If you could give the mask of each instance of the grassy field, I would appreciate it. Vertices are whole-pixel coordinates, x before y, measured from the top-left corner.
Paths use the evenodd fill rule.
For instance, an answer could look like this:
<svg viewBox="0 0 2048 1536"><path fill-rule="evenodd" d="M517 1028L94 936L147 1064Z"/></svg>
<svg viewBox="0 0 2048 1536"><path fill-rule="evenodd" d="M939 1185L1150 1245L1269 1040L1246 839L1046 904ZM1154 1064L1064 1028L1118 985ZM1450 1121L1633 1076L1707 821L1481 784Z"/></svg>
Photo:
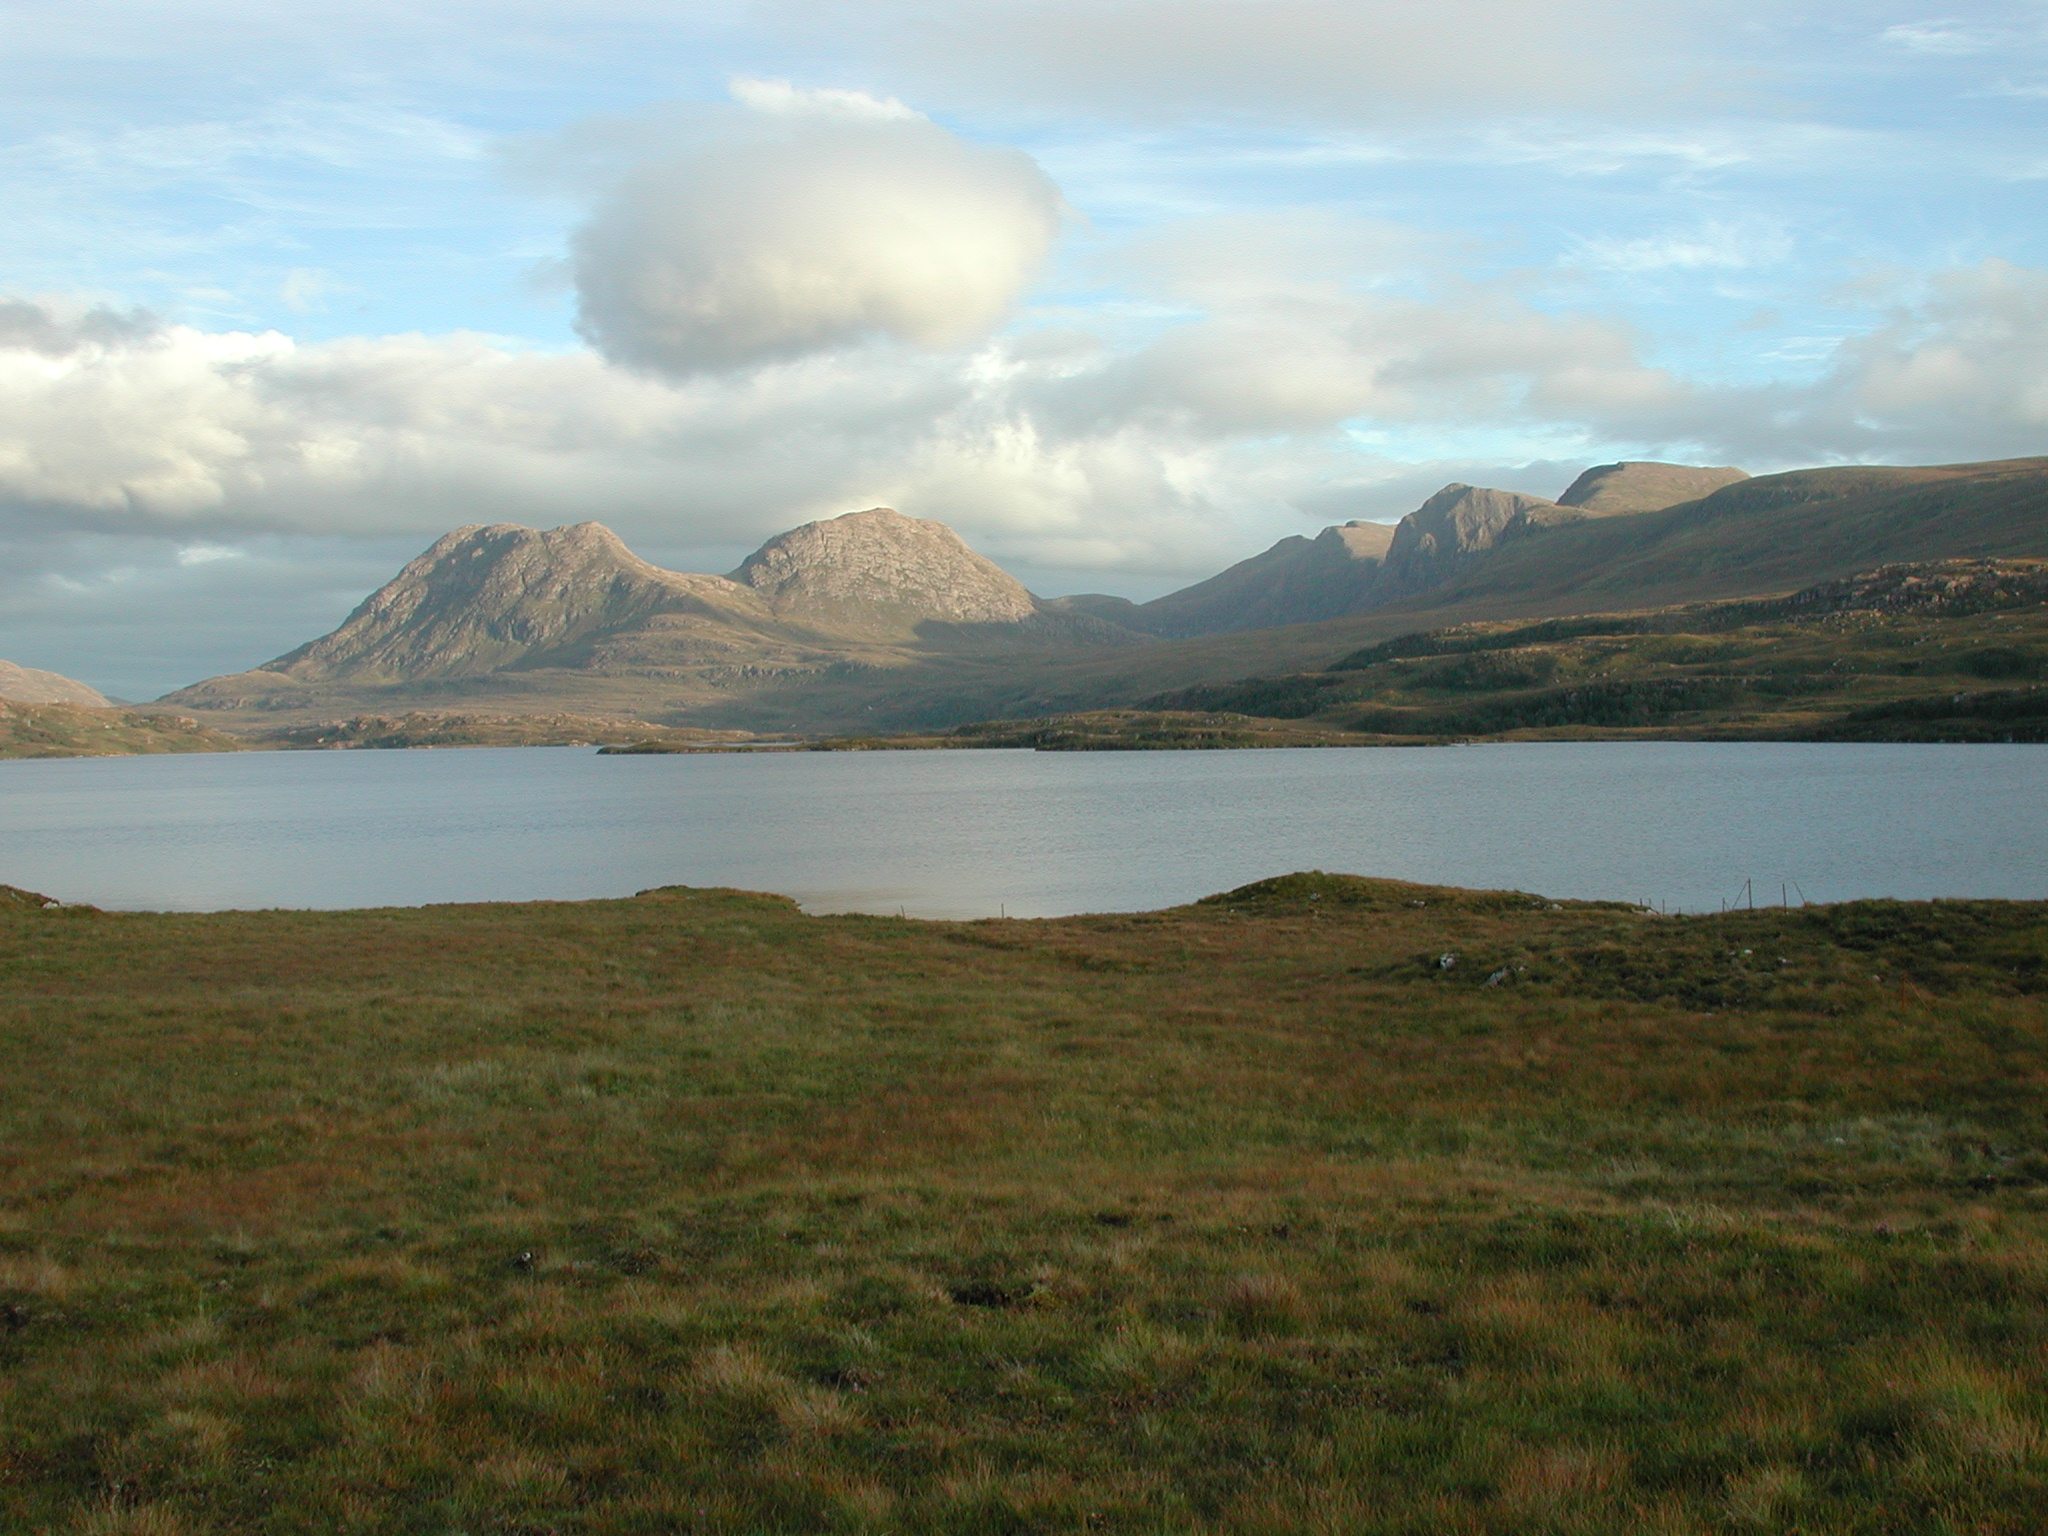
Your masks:
<svg viewBox="0 0 2048 1536"><path fill-rule="evenodd" d="M622 901L315 914L123 915L0 899L0 1530L95 1533L868 1531L2037 1532L2048 1487L2048 908L2001 903L1867 904L1701 917L1298 875L1172 912L1031 922L809 918L775 897L679 889Z"/></svg>

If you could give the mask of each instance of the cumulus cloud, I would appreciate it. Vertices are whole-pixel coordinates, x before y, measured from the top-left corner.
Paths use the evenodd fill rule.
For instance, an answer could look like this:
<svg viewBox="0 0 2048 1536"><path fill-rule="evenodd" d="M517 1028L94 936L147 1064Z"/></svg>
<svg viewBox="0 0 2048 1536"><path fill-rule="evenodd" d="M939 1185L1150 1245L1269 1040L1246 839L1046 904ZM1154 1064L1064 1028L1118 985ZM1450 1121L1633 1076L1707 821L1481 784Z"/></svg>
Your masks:
<svg viewBox="0 0 2048 1536"><path fill-rule="evenodd" d="M139 308L123 311L100 306L89 307L0 298L0 350L33 353L46 358L64 358L85 350L129 345L153 336L159 328L156 318Z"/></svg>
<svg viewBox="0 0 2048 1536"><path fill-rule="evenodd" d="M1805 415L1820 436L1839 442L1857 440L1934 456L2038 452L2048 447L2048 272L1995 260L1938 275L1919 299L1896 307L1882 325L1843 344Z"/></svg>
<svg viewBox="0 0 2048 1536"><path fill-rule="evenodd" d="M581 331L608 359L672 377L728 370L883 338L931 349L959 346L986 334L1002 320L1043 265L1061 223L1063 200L1043 171L1020 151L971 143L894 103L845 91L800 91L778 82L742 81L736 94L753 111L638 165L611 188L575 237L573 261Z"/></svg>
<svg viewBox="0 0 2048 1536"><path fill-rule="evenodd" d="M1396 227L1315 211L1299 217L1270 212L1262 220L1201 220L1145 237L1119 265L1125 281L1191 312L1141 343L1022 387L1044 420L1076 433L1136 422L1203 437L1250 437L1327 431L1346 423L1519 422L1602 400L1662 397L1670 383L1638 360L1638 341L1626 327L1595 317L1538 310L1508 285L1419 276L1444 265L1445 243Z"/></svg>
<svg viewBox="0 0 2048 1536"><path fill-rule="evenodd" d="M1580 424L1597 438L1691 451L1716 459L1787 467L1829 461L1923 462L1973 460L2039 454L2048 443L2048 272L1995 260L1934 274L1912 295L1894 302L1878 323L1835 343L1822 370L1810 380L1749 386L1704 385L1651 370L1613 368L1582 377L1569 369L1533 389L1528 402L1537 413Z"/></svg>
<svg viewBox="0 0 2048 1536"><path fill-rule="evenodd" d="M1956 57L1980 54L1995 48L2000 39L1991 29L1966 25L1950 19L1938 19L1896 24L1886 28L1880 35L1882 42L1908 52Z"/></svg>

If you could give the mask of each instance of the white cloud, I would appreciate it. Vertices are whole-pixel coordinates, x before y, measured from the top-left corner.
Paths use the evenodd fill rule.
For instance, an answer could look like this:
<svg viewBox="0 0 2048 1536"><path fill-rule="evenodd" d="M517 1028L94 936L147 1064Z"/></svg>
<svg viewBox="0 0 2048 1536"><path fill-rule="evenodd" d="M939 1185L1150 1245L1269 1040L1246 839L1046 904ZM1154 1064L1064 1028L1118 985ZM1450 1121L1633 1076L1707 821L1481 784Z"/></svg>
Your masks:
<svg viewBox="0 0 2048 1536"><path fill-rule="evenodd" d="M732 99L752 111L772 116L799 117L838 117L869 121L925 121L922 115L894 97L880 98L858 90L835 88L803 88L787 80L740 76L729 82Z"/></svg>
<svg viewBox="0 0 2048 1536"><path fill-rule="evenodd" d="M296 267L289 270L279 285L279 297L288 309L297 314L305 314L324 308L327 298L337 291L338 286L330 274L313 268Z"/></svg>
<svg viewBox="0 0 2048 1536"><path fill-rule="evenodd" d="M1630 383L1624 374L1562 394L1548 386L1532 393L1531 404L1556 419L1578 422L1600 440L1693 449L1713 459L1788 467L1827 461L1930 462L1979 460L2040 454L2048 443L2048 271L1991 261L1937 274L1910 297L1893 304L1884 321L1835 341L1826 371L1808 383L1706 387L1649 373Z"/></svg>
<svg viewBox="0 0 2048 1536"><path fill-rule="evenodd" d="M235 547L217 544L202 543L184 546L177 550L176 559L180 566L190 567L246 558L246 551Z"/></svg>
<svg viewBox="0 0 2048 1536"><path fill-rule="evenodd" d="M1897 24L1887 28L1879 35L1884 43L1911 53L1956 57L1980 54L1989 51L1998 45L1998 34L1986 28L1971 26L1953 20L1937 19Z"/></svg>
<svg viewBox="0 0 2048 1536"><path fill-rule="evenodd" d="M1991 261L1939 276L1921 301L1898 308L1882 327L1844 343L1822 394L1830 413L1875 434L1890 434L1935 453L2037 451L2048 446L2048 271Z"/></svg>
<svg viewBox="0 0 2048 1536"><path fill-rule="evenodd" d="M1180 308L1179 320L1137 345L1020 383L1018 392L1049 426L1070 433L1101 433L1132 422L1201 440L1325 432L1358 418L1384 423L1523 422L1540 396L1550 411L1567 402L1662 395L1669 383L1637 361L1635 337L1624 327L1591 317L1538 310L1506 284L1463 283L1429 274L1450 268L1449 243L1411 230L1321 212L1271 211L1259 217L1191 221L1135 241L1114 269L1142 295L1159 297Z"/></svg>
<svg viewBox="0 0 2048 1536"><path fill-rule="evenodd" d="M1572 259L1579 265L1615 273L1688 272L1707 270L1745 270L1782 263L1792 252L1792 241L1782 229L1721 221L1708 222L1631 238L1595 238L1579 241Z"/></svg>
<svg viewBox="0 0 2048 1536"><path fill-rule="evenodd" d="M655 156L622 178L575 236L573 264L582 333L609 358L636 367L681 377L816 353L879 338L937 350L975 340L999 323L1039 271L1059 229L1063 206L1058 191L1027 155L968 142L916 116L896 116L871 98L849 111L850 92L774 95L804 108L760 113Z"/></svg>

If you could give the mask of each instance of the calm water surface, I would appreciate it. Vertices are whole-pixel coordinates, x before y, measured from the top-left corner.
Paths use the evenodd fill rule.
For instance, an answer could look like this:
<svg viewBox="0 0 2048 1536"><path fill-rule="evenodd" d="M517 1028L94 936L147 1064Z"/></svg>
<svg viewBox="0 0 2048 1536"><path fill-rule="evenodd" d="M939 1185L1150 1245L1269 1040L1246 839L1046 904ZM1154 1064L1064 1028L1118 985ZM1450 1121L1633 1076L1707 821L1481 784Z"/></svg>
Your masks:
<svg viewBox="0 0 2048 1536"><path fill-rule="evenodd" d="M579 749L278 753L0 763L0 880L75 901L125 908L333 907L624 895L655 884L725 885L786 893L817 911L868 910L931 916L1033 915L1160 907L1289 870L1313 869L1713 910L1753 880L1758 901L1893 896L2048 897L2048 747L1601 743L1419 749L1070 754L959 752L604 757Z"/></svg>

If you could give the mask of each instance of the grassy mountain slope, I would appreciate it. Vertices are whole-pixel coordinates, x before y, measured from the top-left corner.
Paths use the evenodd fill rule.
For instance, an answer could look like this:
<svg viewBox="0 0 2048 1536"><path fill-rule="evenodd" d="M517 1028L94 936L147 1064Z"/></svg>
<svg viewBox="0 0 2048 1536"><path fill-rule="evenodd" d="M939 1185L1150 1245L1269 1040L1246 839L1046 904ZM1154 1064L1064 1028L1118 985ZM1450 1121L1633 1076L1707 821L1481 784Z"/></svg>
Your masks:
<svg viewBox="0 0 2048 1536"><path fill-rule="evenodd" d="M1633 516L1571 523L1507 545L1407 611L1492 608L1561 611L1572 603L1583 609L1656 605L1785 591L1894 563L1958 558L2048 556L2048 458L1931 468L1844 468L1801 471L1741 481L1700 500Z"/></svg>

